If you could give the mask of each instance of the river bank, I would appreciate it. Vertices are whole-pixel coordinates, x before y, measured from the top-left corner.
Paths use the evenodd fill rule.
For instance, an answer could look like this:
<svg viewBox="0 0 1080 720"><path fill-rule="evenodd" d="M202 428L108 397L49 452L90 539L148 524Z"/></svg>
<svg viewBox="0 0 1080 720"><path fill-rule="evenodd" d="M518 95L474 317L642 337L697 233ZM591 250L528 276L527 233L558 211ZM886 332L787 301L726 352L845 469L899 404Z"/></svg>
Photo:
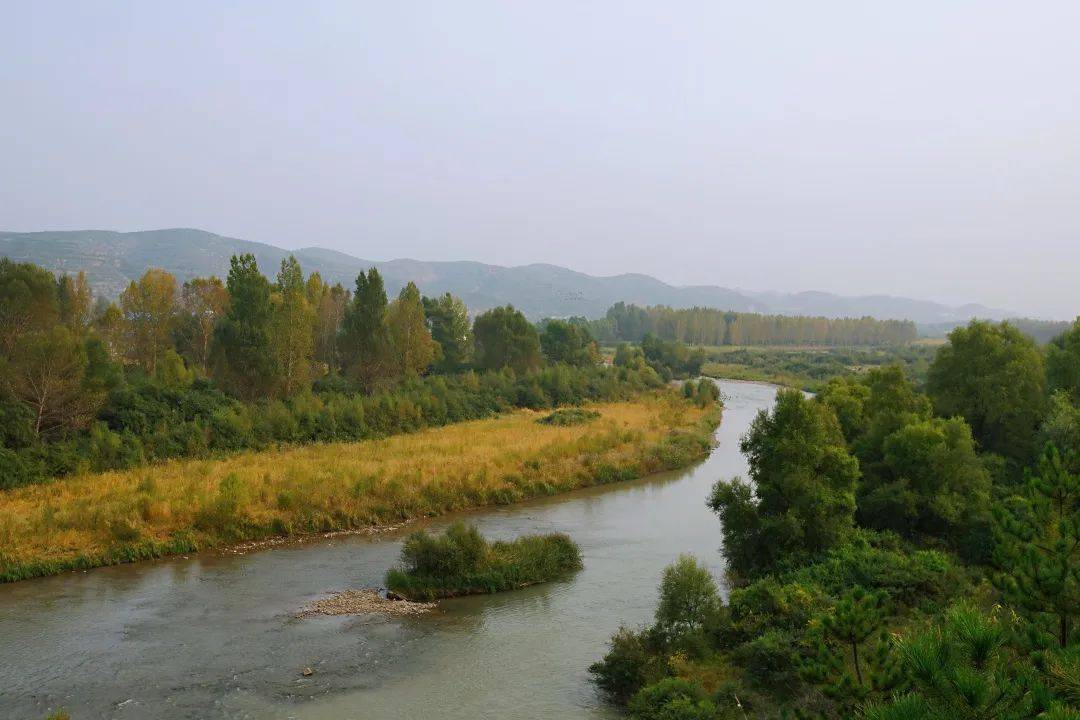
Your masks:
<svg viewBox="0 0 1080 720"><path fill-rule="evenodd" d="M239 542L373 528L464 509L502 504L681 467L707 454L720 407L699 409L667 392L623 402L589 405L600 417L581 426L552 426L535 422L542 414L528 411L372 441L320 445L244 454L220 461L179 461L127 471L87 475L0 493L0 581L13 581L62 572L231 546Z"/></svg>

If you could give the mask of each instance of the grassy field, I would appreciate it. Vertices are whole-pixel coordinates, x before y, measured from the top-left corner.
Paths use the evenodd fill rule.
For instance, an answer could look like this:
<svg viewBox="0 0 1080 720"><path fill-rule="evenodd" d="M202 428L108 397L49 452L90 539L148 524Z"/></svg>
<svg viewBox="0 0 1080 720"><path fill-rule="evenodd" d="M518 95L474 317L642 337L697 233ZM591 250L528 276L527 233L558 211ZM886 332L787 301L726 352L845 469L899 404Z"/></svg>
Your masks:
<svg viewBox="0 0 1080 720"><path fill-rule="evenodd" d="M245 454L218 461L175 461L139 469L81 476L0 492L0 583L76 569L134 561L254 539L369 527L472 507L507 503L585 486L627 479L687 464L707 453L720 408L699 409L668 392L628 402L590 405L601 417L579 426L544 425L535 421L544 413L520 411L495 418L358 443L317 445Z"/></svg>

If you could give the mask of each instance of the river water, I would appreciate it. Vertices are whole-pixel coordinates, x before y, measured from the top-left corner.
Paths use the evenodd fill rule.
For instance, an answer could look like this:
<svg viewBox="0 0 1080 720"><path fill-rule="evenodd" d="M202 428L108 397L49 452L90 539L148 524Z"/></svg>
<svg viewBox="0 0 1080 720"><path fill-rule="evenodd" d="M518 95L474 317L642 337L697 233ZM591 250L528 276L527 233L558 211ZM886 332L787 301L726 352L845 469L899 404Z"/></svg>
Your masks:
<svg viewBox="0 0 1080 720"><path fill-rule="evenodd" d="M351 536L268 549L243 555L205 554L0 585L0 718L41 720L48 711L64 706L75 720L98 718L226 718L326 720L405 719L590 719L618 717L589 682L587 666L603 654L608 639L621 623L640 625L651 619L661 570L683 552L695 553L720 579L723 571L718 521L704 505L710 485L719 478L746 473L737 442L758 410L772 405L773 386L720 381L726 407L711 457L689 469L515 505L462 514L490 538L507 539L526 533L566 532L580 544L585 568L568 579L515 592L445 601L435 614L391 620L380 616L294 618L296 610L332 590L379 585L387 568L396 562L406 530L370 538ZM425 524L437 530L450 521L443 517Z"/></svg>

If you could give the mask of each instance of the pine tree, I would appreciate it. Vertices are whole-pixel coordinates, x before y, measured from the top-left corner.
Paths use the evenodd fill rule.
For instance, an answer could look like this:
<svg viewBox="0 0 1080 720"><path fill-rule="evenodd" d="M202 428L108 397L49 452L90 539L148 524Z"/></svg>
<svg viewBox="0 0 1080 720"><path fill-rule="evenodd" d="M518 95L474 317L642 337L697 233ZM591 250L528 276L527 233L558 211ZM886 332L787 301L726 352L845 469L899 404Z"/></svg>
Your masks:
<svg viewBox="0 0 1080 720"><path fill-rule="evenodd" d="M1080 610L1080 477L1070 472L1054 445L1048 444L1038 463L1037 473L1028 472L1023 493L1000 504L994 509L998 542L997 559L1001 571L994 578L1006 601L1034 620L1048 616L1053 617L1058 643L1067 648L1071 638L1071 629Z"/></svg>

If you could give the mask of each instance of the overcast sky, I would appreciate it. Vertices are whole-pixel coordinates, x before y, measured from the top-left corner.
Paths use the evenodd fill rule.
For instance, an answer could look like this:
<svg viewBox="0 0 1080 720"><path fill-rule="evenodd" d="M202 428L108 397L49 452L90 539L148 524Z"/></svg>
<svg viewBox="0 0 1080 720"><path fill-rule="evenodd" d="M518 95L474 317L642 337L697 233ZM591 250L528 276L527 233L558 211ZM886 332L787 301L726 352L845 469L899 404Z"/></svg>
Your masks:
<svg viewBox="0 0 1080 720"><path fill-rule="evenodd" d="M762 289L899 294L954 303L975 301L1033 314L1070 318L1080 313L1080 2L913 1L901 2L466 2L61 2L0 0L0 230L194 228L290 247L325 246L368 258L472 259L501 264L555 263L595 274L646 272L671 282Z"/></svg>

